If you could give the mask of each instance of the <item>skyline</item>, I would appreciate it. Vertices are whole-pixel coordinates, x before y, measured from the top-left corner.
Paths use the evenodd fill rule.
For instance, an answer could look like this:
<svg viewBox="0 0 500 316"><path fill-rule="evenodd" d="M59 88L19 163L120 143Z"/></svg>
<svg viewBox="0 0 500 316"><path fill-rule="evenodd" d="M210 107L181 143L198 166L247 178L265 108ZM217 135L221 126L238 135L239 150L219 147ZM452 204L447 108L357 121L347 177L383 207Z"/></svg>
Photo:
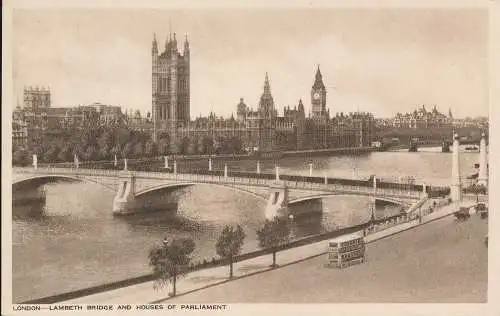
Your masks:
<svg viewBox="0 0 500 316"><path fill-rule="evenodd" d="M263 88L265 73L269 74L272 94L279 112L286 106L294 107L302 98L307 113L311 110L310 91L318 64L327 88L327 106L332 116L337 112L365 111L374 113L375 117L392 117L398 112L410 112L424 104L430 107L434 104L446 115L451 107L454 117L488 116L488 21L487 10L475 9L456 10L450 9L375 9L177 10L43 10L16 10L13 19L14 30L13 45L14 101L21 100L23 86L50 86L52 93L52 106L57 107L100 102L104 104L118 105L125 109L139 109L143 113L151 110L151 44L155 32L161 52L170 30L176 32L180 51L187 32L191 49L191 119L211 111L226 117L236 112L236 106L241 97L249 107L256 109ZM28 46L37 46L35 51Z"/></svg>

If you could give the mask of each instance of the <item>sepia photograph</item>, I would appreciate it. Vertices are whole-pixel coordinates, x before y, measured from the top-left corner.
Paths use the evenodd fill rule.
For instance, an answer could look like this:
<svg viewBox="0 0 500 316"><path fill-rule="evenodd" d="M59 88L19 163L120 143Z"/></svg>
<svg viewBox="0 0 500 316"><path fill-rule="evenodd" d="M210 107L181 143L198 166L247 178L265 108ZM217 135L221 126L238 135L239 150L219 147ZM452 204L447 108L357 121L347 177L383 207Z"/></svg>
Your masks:
<svg viewBox="0 0 500 316"><path fill-rule="evenodd" d="M9 231L9 242L2 241L2 253L8 249L10 282L7 314L56 311L209 312L228 311L233 304L442 303L489 304L489 276L493 268L489 263L490 157L490 83L490 9L486 6L443 7L351 6L232 6L133 6L31 7L10 1L10 72L5 90L11 97L2 106L4 126L2 136L2 201L8 195L9 206L2 205L2 231Z"/></svg>

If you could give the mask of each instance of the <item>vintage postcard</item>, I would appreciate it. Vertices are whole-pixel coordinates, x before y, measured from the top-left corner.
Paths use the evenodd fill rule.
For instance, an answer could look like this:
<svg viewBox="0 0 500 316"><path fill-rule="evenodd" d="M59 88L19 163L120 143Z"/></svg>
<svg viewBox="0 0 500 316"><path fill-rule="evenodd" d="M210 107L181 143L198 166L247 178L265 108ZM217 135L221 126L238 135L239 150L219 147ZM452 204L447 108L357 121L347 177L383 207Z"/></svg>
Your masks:
<svg viewBox="0 0 500 316"><path fill-rule="evenodd" d="M497 108L495 102L497 40L498 3L494 1L464 2L320 2L166 1L69 1L8 1L4 7L2 125L2 315L69 313L244 313L364 315L368 314L451 315L499 315L495 299L499 282L498 234L495 230L495 158Z"/></svg>

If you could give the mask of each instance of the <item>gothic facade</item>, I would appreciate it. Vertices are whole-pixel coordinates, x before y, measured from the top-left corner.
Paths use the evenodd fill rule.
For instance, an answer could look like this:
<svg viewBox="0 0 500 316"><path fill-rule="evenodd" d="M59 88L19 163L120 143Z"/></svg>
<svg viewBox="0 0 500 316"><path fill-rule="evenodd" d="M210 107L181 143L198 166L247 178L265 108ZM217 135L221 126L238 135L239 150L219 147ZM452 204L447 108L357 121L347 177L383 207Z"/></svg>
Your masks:
<svg viewBox="0 0 500 316"><path fill-rule="evenodd" d="M212 113L207 117L200 117L190 121L190 74L189 61L190 55L189 44L186 37L182 56L177 49L175 34L167 40L164 53L158 54L158 44L154 37L152 52L152 103L153 139L156 140L159 134L169 134L170 143L190 138L199 139L207 138L216 139L238 138L249 152L254 150L263 151L321 149L344 147L370 147L374 120L372 114L359 112L347 114L340 113L331 118L327 103L327 91L319 66L317 69L314 82L311 88L311 113L307 118L302 100L292 108L288 106L284 107L282 116L278 115L278 110L271 92L271 86L268 74L265 75L263 90L255 110L247 106L241 98L236 107L236 119L233 115L228 119L221 118Z"/></svg>
<svg viewBox="0 0 500 316"><path fill-rule="evenodd" d="M176 34L172 33L166 41L164 51L160 54L158 50L158 44L155 35L152 45L152 110L153 132L153 137L154 141L159 131L168 131L174 138L177 129L189 125L190 119L190 51L187 36L184 42L184 49L182 55L178 50Z"/></svg>

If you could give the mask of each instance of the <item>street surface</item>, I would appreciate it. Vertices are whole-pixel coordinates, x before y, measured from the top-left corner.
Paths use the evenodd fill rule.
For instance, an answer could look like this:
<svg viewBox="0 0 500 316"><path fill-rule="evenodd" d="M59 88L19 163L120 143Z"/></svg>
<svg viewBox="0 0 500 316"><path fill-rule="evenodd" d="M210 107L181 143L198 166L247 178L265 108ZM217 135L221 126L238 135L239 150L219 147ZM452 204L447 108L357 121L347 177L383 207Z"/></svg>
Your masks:
<svg viewBox="0 0 500 316"><path fill-rule="evenodd" d="M443 303L448 302L473 303L486 302L488 276L487 271L488 267L487 248L484 243L484 237L487 233L487 222L474 213L468 221L460 222L450 216L378 241L367 245L367 261L363 264L340 270L323 267L326 260L325 255L268 272L244 278L175 298L167 302L178 303L216 303L220 302L231 303L342 303L362 302L399 303Z"/></svg>

